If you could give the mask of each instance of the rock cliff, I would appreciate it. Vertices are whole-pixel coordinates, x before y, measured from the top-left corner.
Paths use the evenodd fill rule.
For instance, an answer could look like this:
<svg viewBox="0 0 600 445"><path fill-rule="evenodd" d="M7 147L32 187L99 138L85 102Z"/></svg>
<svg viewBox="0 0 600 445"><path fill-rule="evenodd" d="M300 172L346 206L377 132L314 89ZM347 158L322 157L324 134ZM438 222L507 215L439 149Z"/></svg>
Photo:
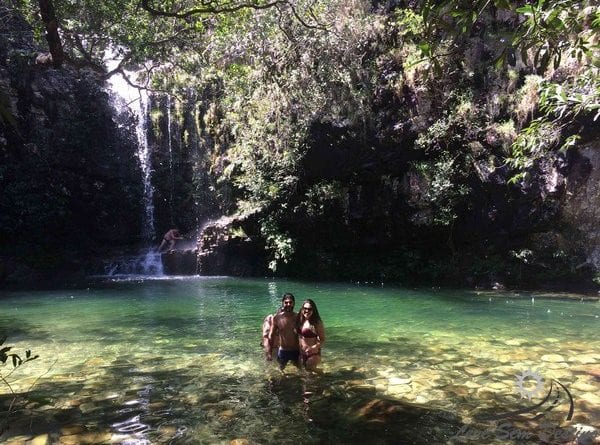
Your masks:
<svg viewBox="0 0 600 445"><path fill-rule="evenodd" d="M86 262L99 255L107 245L127 244L137 241L141 222L141 181L132 179L140 176L136 158L135 123L131 116L116 117L101 76L89 70L77 70L67 66L57 70L37 57L45 51L33 43L32 30L21 18L2 5L0 25L0 82L2 118L0 122L0 274L0 281L22 281L26 276L28 282L56 277L59 270L68 275L74 272L83 273Z"/></svg>

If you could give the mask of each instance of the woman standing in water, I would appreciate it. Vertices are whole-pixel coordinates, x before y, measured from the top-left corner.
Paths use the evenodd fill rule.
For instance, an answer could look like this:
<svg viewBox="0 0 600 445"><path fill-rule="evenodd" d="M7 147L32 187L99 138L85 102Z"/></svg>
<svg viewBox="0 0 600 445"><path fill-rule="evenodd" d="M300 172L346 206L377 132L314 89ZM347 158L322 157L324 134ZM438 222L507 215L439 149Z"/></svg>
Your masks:
<svg viewBox="0 0 600 445"><path fill-rule="evenodd" d="M298 314L298 331L301 355L302 362L307 370L311 371L315 371L317 366L321 361L321 348L325 341L325 333L324 326L315 303L311 298L304 301Z"/></svg>

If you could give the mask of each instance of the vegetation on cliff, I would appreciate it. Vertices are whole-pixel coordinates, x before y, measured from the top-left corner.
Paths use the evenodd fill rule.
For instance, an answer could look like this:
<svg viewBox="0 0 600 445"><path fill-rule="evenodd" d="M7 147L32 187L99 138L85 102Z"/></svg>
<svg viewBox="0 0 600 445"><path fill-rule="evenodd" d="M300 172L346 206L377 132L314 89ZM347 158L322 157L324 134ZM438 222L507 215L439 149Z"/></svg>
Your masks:
<svg viewBox="0 0 600 445"><path fill-rule="evenodd" d="M117 70L144 66L143 76L130 81L185 102L198 133L193 139L182 112L180 139L183 146L200 145L204 156L194 167L209 173L210 177L190 175L195 186L181 191L192 199L211 194L215 212L252 215L244 233L261 242L270 253L269 265L276 273L334 278L486 284L498 279L514 285L549 283L548 279L591 282L595 271L587 262L575 228L561 217L560 208L565 196L564 180L578 148L599 136L594 128L599 111L598 40L600 9L597 1L432 1L298 0L294 1L204 2L121 1L113 2L53 0L67 61L111 75L103 67L104 50L111 48L121 56ZM15 2L42 36L43 22L35 18L34 2L20 0Z"/></svg>

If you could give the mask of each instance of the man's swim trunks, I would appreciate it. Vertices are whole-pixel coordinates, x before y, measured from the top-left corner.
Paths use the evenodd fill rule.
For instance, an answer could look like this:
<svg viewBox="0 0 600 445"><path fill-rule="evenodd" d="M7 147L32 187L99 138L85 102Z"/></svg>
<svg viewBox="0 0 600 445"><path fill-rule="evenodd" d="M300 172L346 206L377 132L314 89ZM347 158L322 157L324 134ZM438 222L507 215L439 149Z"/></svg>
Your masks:
<svg viewBox="0 0 600 445"><path fill-rule="evenodd" d="M297 364L299 360L300 356L300 350L284 350L280 348L277 354L277 360L283 368L289 360Z"/></svg>

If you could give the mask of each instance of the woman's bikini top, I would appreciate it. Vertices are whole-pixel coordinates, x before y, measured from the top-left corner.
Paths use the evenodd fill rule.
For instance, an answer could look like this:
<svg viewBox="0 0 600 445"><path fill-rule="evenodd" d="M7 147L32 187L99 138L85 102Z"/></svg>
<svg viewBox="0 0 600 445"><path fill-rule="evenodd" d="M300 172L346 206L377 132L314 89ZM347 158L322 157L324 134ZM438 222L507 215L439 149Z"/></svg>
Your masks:
<svg viewBox="0 0 600 445"><path fill-rule="evenodd" d="M307 328L303 327L300 331L299 334L301 337L306 338L315 338L319 335L316 332L309 328Z"/></svg>

